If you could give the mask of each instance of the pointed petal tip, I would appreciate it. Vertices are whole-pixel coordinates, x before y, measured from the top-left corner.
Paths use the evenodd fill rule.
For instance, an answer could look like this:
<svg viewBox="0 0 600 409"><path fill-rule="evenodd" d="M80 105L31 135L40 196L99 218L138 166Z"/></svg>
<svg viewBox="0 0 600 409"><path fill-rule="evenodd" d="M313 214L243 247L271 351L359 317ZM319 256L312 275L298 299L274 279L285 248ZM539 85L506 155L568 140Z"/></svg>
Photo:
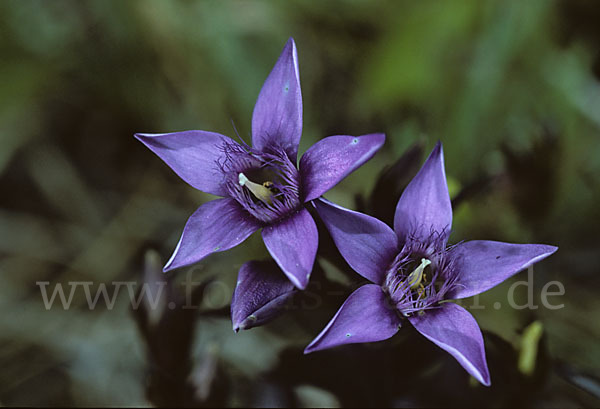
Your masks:
<svg viewBox="0 0 600 409"><path fill-rule="evenodd" d="M253 260L244 264L240 269L231 302L231 320L234 331L245 330L264 325L275 319L287 309L288 302L296 292L294 285L283 273L273 260Z"/></svg>
<svg viewBox="0 0 600 409"><path fill-rule="evenodd" d="M491 385L491 380L489 370L487 372L483 373L478 373L480 372L475 373L471 373L471 376L476 380L482 385L486 387L490 387Z"/></svg>
<svg viewBox="0 0 600 409"><path fill-rule="evenodd" d="M442 163L444 162L443 144L442 144L441 140L438 140L431 151L424 163L423 168L427 162L434 162L441 159ZM445 173L445 168L444 170L444 175Z"/></svg>
<svg viewBox="0 0 600 409"><path fill-rule="evenodd" d="M315 342L312 342L304 349L303 354L306 355L307 355L311 353L316 351L318 349L314 349L313 347L313 343Z"/></svg>
<svg viewBox="0 0 600 409"><path fill-rule="evenodd" d="M544 259L548 257L554 253L558 250L557 246L541 244L539 245L538 245L540 249L540 254L536 257L532 258L529 262L525 264L522 268L523 269Z"/></svg>
<svg viewBox="0 0 600 409"><path fill-rule="evenodd" d="M303 351L303 354L306 355L319 351L326 349L328 349L327 347L323 347L319 345L321 340L320 336L311 341L305 348Z"/></svg>
<svg viewBox="0 0 600 409"><path fill-rule="evenodd" d="M318 231L313 218L305 208L293 215L275 224L270 225L262 230L263 241L273 259L295 287L303 291L307 287L314 265L318 244Z"/></svg>
<svg viewBox="0 0 600 409"><path fill-rule="evenodd" d="M239 333L241 331L249 329L245 321L247 320L245 320L241 322L235 322L232 327L235 334Z"/></svg>
<svg viewBox="0 0 600 409"><path fill-rule="evenodd" d="M147 145L147 140L151 138L152 138L152 134L138 133L134 133L134 138L138 140L145 145Z"/></svg>
<svg viewBox="0 0 600 409"><path fill-rule="evenodd" d="M248 322L249 318L247 318L242 321L242 322L234 324L233 326L233 330L236 334L240 332L240 331L244 331L249 330L255 327L257 325L249 325Z"/></svg>
<svg viewBox="0 0 600 409"><path fill-rule="evenodd" d="M281 270L286 276L293 285L300 290L305 290L308 284L309 279L310 275L310 271L307 275L305 280L302 280L298 277L291 271L285 266L285 261L280 258L277 253L271 252L267 246L268 251L270 251L271 256Z"/></svg>
<svg viewBox="0 0 600 409"><path fill-rule="evenodd" d="M179 250L181 246L183 235L181 236L179 240L173 252L173 253L163 268L163 273L166 273L170 271L179 267L181 266L177 265L173 266L173 263Z"/></svg>
<svg viewBox="0 0 600 409"><path fill-rule="evenodd" d="M430 155L431 158L436 157L441 157L443 161L443 158L444 154L443 153L443 145L441 141L442 140L438 140L433 149Z"/></svg>
<svg viewBox="0 0 600 409"><path fill-rule="evenodd" d="M138 132L133 135L136 139L137 139L144 144L155 138L162 136L167 134L155 133L142 133Z"/></svg>
<svg viewBox="0 0 600 409"><path fill-rule="evenodd" d="M385 142L386 136L386 134L382 132L377 132L372 134L374 138L378 138L376 139L381 140L382 143Z"/></svg>
<svg viewBox="0 0 600 409"><path fill-rule="evenodd" d="M386 134L381 132L376 132L370 134L362 135L362 137L366 137L370 139L372 141L373 149L375 153L382 147L385 142L386 138Z"/></svg>
<svg viewBox="0 0 600 409"><path fill-rule="evenodd" d="M491 379L489 371L487 364L482 372L480 369L474 367L470 370L467 370L468 373L482 385L488 387L492 386L491 385Z"/></svg>
<svg viewBox="0 0 600 409"><path fill-rule="evenodd" d="M384 133L377 133L373 134L373 139L375 139L376 143L376 151L380 151L379 150L384 144L386 140L386 134Z"/></svg>
<svg viewBox="0 0 600 409"><path fill-rule="evenodd" d="M308 284L309 279L310 275L308 275L306 281L302 282L297 281L295 280L291 280L295 287L299 289L300 290L305 290ZM291 273L290 275L287 277L291 277Z"/></svg>
<svg viewBox="0 0 600 409"><path fill-rule="evenodd" d="M491 384L483 337L479 326L473 316L465 309L457 304L449 302L442 304L442 308L431 311L424 315L414 315L408 318L416 330L428 339L454 357L465 370L482 384L487 386Z"/></svg>
<svg viewBox="0 0 600 409"><path fill-rule="evenodd" d="M274 260L275 260L279 267L284 273L289 280L297 289L301 290L305 290L308 284L310 277L310 273L308 273L305 280L300 280L291 272L285 269L281 266L280 262L276 257L272 256Z"/></svg>
<svg viewBox="0 0 600 409"><path fill-rule="evenodd" d="M289 37L285 45L282 53L289 52L291 51L293 62L297 69L297 63L298 65L297 58L297 49L295 41L293 37Z"/></svg>

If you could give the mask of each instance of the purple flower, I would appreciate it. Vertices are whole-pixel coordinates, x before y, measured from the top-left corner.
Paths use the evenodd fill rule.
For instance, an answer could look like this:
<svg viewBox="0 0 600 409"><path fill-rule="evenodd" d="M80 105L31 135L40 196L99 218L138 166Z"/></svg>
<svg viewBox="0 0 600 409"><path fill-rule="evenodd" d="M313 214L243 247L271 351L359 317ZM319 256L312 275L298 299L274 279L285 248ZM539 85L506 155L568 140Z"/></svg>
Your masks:
<svg viewBox="0 0 600 409"><path fill-rule="evenodd" d="M289 301L297 291L289 280L285 279L276 265L272 260L266 261L249 261L240 268L236 285L231 302L231 315L234 331L244 330L263 325L275 318L283 311Z"/></svg>
<svg viewBox="0 0 600 409"><path fill-rule="evenodd" d="M319 141L305 152L297 167L297 152L302 130L302 102L295 42L290 38L259 94L252 117L252 146L240 144L221 134L203 131L190 131L161 134L135 134L137 138L169 165L181 178L195 188L205 192L223 197L200 206L187 222L173 255L164 267L165 271L195 263L212 253L227 250L239 244L260 228L266 247L274 259L294 285L302 289L307 285L313 265L318 243L317 227L304 205L319 197L373 156L385 140L384 134L370 134L357 137L344 135L330 136Z"/></svg>
<svg viewBox="0 0 600 409"><path fill-rule="evenodd" d="M353 269L373 283L364 285L351 294L325 328L304 351L308 353L343 344L384 340L394 335L398 330L403 319L407 319L420 333L453 356L472 376L485 385L491 385L481 331L472 315L460 306L447 300L469 297L488 290L518 272L555 252L557 247L537 244L513 244L491 241L467 241L448 248L447 243L452 221L452 211L445 176L442 146L439 142L421 169L402 194L396 208L393 230L384 223L370 216L345 209L322 199L313 202L342 255Z"/></svg>

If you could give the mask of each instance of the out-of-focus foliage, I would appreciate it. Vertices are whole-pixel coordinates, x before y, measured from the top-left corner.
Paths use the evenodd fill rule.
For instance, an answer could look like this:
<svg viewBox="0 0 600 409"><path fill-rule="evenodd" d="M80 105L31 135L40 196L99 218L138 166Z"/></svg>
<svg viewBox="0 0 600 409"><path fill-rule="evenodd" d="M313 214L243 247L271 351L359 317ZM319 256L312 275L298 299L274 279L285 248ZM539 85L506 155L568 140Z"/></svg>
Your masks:
<svg viewBox="0 0 600 409"><path fill-rule="evenodd" d="M133 405L158 404L259 405L489 405L582 406L599 404L600 266L600 3L583 1L171 1L7 0L0 2L0 274L0 405ZM338 259L319 257L313 299L299 297L284 316L268 326L234 334L227 311L238 268L247 260L268 257L257 234L236 249L214 255L173 277L166 303L155 317L142 308L133 312L124 288L111 310L102 304L90 311L83 292L75 291L71 307L45 309L37 282L61 283L93 281L93 291L102 283L163 279L157 268L169 256L189 215L210 197L191 188L132 137L133 133L202 129L224 133L249 140L251 114L255 99L284 42L292 35L297 42L304 103L304 129L300 152L327 134L385 132L389 136L382 152L326 195L330 200L390 220L397 195L421 164L422 156L439 139L444 142L447 172L455 209L453 241L479 239L556 244L560 251L535 268L534 292L537 304L542 287L553 279L564 283L563 309L515 310L504 305L510 284L526 278L526 272L481 296L479 302L487 308L471 310L485 330L493 387L488 390L468 382L459 365L433 346L417 340L408 327L388 343L349 347L304 357L300 353L345 299L338 282L355 282L360 277L344 273ZM192 313L179 307L187 302L180 283L190 278L203 283L192 297L202 308ZM542 333L531 334L532 322L541 323ZM528 368L525 375L517 369L524 359ZM412 146L411 154L389 169ZM401 348L409 340L417 350Z"/></svg>

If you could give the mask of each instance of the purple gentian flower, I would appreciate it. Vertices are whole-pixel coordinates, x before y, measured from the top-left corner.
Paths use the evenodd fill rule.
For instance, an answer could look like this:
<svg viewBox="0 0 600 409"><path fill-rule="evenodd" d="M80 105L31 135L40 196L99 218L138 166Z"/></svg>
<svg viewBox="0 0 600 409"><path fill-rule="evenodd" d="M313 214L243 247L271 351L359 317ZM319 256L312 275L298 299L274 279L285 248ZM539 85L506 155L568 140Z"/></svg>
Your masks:
<svg viewBox="0 0 600 409"><path fill-rule="evenodd" d="M245 330L265 324L275 318L281 313L289 301L297 291L292 283L283 276L278 267L272 260L264 261L257 261L253 260L244 264L239 271L236 285L231 302L231 317L234 331L237 332L241 329Z"/></svg>
<svg viewBox="0 0 600 409"><path fill-rule="evenodd" d="M239 244L260 228L266 247L279 266L296 287L304 289L308 282L315 258L318 242L317 227L304 205L319 197L372 157L386 139L382 133L359 136L336 135L322 139L306 151L297 167L297 152L302 130L302 102L295 42L290 38L259 94L252 117L252 146L240 144L221 134L203 131L190 131L161 134L135 134L137 138L161 158L185 181L195 188L205 192L223 197L200 206L187 222L173 255L164 267L166 271L195 263L212 253L229 249Z"/></svg>
<svg viewBox="0 0 600 409"><path fill-rule="evenodd" d="M442 145L438 143L420 171L405 189L397 204L393 230L384 223L370 216L345 209L322 199L314 202L317 210L342 255L353 269L374 284L363 285L351 294L325 328L304 351L308 353L343 344L384 340L394 335L405 317L424 336L449 353L474 377L485 385L491 385L481 331L472 315L460 306L447 300L469 297L490 289L516 273L555 252L557 247L538 244L515 244L479 240L463 242L451 247L446 247L452 221L452 209L445 176Z"/></svg>

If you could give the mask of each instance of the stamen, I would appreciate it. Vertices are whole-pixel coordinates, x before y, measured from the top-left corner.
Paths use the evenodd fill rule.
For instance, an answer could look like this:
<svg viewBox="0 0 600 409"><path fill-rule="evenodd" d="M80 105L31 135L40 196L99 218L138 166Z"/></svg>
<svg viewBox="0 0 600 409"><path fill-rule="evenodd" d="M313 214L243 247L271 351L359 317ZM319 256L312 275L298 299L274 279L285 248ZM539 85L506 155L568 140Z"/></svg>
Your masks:
<svg viewBox="0 0 600 409"><path fill-rule="evenodd" d="M431 264L430 260L423 258L421 260L421 264L409 275L407 280L410 287L413 290L419 287L423 278L423 274L424 270L427 266Z"/></svg>
<svg viewBox="0 0 600 409"><path fill-rule="evenodd" d="M248 179L243 173L239 173L238 178L240 185L245 187L258 199L264 203L268 205L272 205L272 200L273 192L269 188L272 184L272 182L269 186L268 182L262 185L253 182Z"/></svg>

